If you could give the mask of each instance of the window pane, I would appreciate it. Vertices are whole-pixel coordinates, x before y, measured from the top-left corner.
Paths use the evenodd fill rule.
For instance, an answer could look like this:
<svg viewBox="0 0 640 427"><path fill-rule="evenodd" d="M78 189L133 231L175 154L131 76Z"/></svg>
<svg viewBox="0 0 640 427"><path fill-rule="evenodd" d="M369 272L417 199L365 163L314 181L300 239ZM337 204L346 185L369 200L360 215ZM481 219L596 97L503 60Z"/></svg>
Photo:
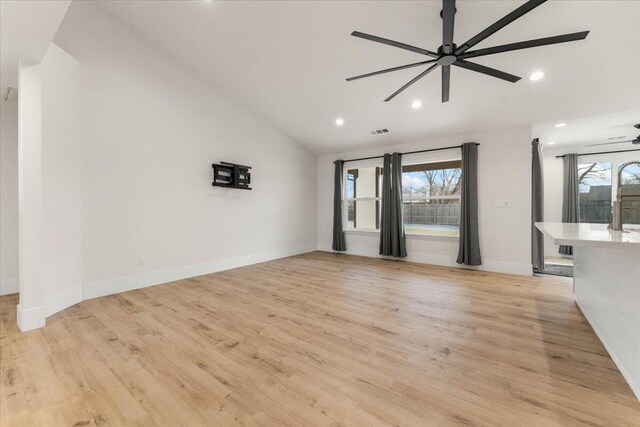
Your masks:
<svg viewBox="0 0 640 427"><path fill-rule="evenodd" d="M419 234L452 235L456 237L459 233L460 207L460 199L442 199L440 200L404 201L403 206L403 216L405 232Z"/></svg>
<svg viewBox="0 0 640 427"><path fill-rule="evenodd" d="M409 165L404 165L402 178L403 192L403 217L405 232L417 234L459 235L460 199L444 199L418 200L422 197L453 196L459 196L461 187L461 164L460 160Z"/></svg>
<svg viewBox="0 0 640 427"><path fill-rule="evenodd" d="M351 169L347 170L347 198L379 197L379 185L381 173L381 168L377 167L370 167L366 168Z"/></svg>
<svg viewBox="0 0 640 427"><path fill-rule="evenodd" d="M451 195L460 195L461 181L461 177L460 160L452 161L411 165L403 166L403 197L406 199L412 197L436 196Z"/></svg>
<svg viewBox="0 0 640 427"><path fill-rule="evenodd" d="M636 164L631 164L623 170L621 182L622 184L622 195L630 198L622 201L623 217L623 223L628 224L640 224L640 165Z"/></svg>
<svg viewBox="0 0 640 427"><path fill-rule="evenodd" d="M375 200L351 200L347 202L347 229L355 229L374 230L379 228L380 202Z"/></svg>
<svg viewBox="0 0 640 427"><path fill-rule="evenodd" d="M355 178L357 171L358 170L349 170L347 173L347 192L346 196L347 198L351 198L355 197Z"/></svg>
<svg viewBox="0 0 640 427"><path fill-rule="evenodd" d="M611 211L612 194L611 187L611 163L603 162L595 163L581 164L578 166L580 209L580 222L587 223L608 223Z"/></svg>

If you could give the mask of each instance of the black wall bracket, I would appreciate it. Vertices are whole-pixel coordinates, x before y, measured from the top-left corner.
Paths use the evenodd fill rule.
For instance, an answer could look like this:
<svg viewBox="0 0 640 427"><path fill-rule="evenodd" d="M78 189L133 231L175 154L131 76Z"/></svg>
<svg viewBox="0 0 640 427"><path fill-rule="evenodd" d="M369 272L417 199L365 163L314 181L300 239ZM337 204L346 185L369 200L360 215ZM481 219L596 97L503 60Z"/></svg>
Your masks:
<svg viewBox="0 0 640 427"><path fill-rule="evenodd" d="M213 170L213 179L212 186L215 186L228 188L248 190L252 190L249 186L251 182L251 176L249 170L252 167L226 162L220 162L220 164L212 164Z"/></svg>

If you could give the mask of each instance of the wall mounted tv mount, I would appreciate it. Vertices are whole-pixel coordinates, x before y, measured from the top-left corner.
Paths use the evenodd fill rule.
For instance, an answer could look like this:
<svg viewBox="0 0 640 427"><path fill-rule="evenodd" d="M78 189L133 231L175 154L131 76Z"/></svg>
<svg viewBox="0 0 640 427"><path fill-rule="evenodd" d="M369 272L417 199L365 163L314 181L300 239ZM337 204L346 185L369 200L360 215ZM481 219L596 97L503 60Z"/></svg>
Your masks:
<svg viewBox="0 0 640 427"><path fill-rule="evenodd" d="M251 182L251 178L249 170L252 167L226 162L220 162L220 164L212 164L213 170L213 180L212 185L214 186L237 189L252 190L249 186Z"/></svg>

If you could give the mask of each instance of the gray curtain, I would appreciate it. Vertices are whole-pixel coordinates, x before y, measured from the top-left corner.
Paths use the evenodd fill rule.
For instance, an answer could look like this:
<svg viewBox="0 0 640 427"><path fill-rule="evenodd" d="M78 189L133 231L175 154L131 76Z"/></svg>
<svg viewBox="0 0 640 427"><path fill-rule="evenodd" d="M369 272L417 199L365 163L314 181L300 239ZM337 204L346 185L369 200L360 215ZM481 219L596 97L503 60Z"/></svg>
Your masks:
<svg viewBox="0 0 640 427"><path fill-rule="evenodd" d="M579 199L578 169L577 158L577 154L566 154L563 159L563 192L562 223L578 223L580 218ZM572 255L572 246L561 246L559 252L566 255Z"/></svg>
<svg viewBox="0 0 640 427"><path fill-rule="evenodd" d="M532 198L531 202L532 210L532 222L531 226L532 234L532 240L531 257L533 269L540 271L544 269L544 237L541 231L536 228L534 223L544 221L544 188L543 165L541 146L537 137L532 142Z"/></svg>
<svg viewBox="0 0 640 427"><path fill-rule="evenodd" d="M380 236L379 255L390 255L396 257L406 257L405 235L404 231L402 215L403 206L402 197L402 174L401 153L393 153L393 155L385 154L383 164L382 201L380 227Z"/></svg>
<svg viewBox="0 0 640 427"><path fill-rule="evenodd" d="M334 182L334 201L333 224L333 238L332 249L338 251L346 251L346 244L343 226L343 217L342 200L343 192L342 188L343 184L343 177L344 161L338 160L334 162L335 167Z"/></svg>
<svg viewBox="0 0 640 427"><path fill-rule="evenodd" d="M459 251L456 263L468 265L482 265L479 245L478 218L477 168L478 154L478 149L475 143L465 143L462 147L462 167L461 208L460 228Z"/></svg>

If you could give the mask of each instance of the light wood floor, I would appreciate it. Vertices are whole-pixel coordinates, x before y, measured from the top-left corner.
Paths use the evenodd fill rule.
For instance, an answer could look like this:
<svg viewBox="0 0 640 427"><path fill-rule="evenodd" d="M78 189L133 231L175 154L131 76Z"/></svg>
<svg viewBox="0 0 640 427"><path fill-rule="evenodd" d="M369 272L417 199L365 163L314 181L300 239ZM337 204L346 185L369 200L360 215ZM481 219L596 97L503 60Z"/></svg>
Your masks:
<svg viewBox="0 0 640 427"><path fill-rule="evenodd" d="M640 405L574 303L569 280L563 278L509 276L317 252L83 302L50 318L45 328L21 334L15 325L16 296L0 298L0 323L0 418L2 426L169 425L202 426L239 425L428 425L545 426L564 425L617 426L640 425Z"/></svg>

